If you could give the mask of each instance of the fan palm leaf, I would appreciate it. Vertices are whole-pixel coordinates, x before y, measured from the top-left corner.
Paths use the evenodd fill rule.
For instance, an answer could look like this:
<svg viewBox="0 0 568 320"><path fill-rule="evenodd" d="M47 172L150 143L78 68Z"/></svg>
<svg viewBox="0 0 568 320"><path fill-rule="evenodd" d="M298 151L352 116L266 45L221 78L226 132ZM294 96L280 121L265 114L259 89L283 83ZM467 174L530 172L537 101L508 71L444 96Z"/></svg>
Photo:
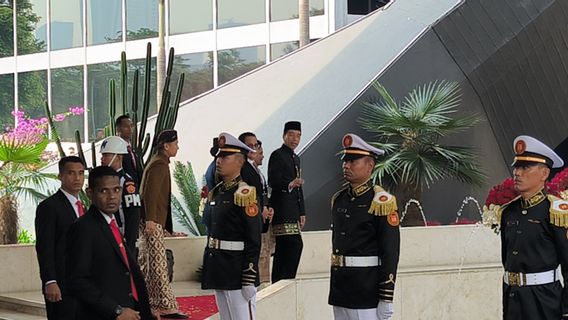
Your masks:
<svg viewBox="0 0 568 320"><path fill-rule="evenodd" d="M467 147L440 144L440 139L469 129L480 122L478 115L456 116L459 107L461 96L458 84L454 82L438 81L418 87L411 92L398 104L383 86L377 83L373 85L381 99L367 102L363 104L360 121L362 128L375 135L377 139L372 144L386 151L386 156L377 163L373 174L375 179L381 183L388 182L412 188L418 192L425 187L428 188L437 181L451 179L478 186L483 184L485 176L479 167L474 150Z"/></svg>

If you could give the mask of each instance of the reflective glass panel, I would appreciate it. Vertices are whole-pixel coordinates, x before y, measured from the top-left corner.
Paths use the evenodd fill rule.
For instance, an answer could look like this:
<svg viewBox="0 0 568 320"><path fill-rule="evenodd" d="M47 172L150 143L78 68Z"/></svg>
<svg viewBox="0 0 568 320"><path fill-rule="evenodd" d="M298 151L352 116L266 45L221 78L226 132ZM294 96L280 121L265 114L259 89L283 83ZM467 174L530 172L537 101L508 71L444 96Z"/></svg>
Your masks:
<svg viewBox="0 0 568 320"><path fill-rule="evenodd" d="M283 56L299 48L299 42L297 41L293 41L291 42L287 42L277 43L271 44L270 50L271 54L271 60L275 60L282 56Z"/></svg>
<svg viewBox="0 0 568 320"><path fill-rule="evenodd" d="M204 52L202 53L194 53L175 56L174 62L172 79L176 86L179 79L179 74L184 73L185 75L185 81L181 101L183 101L207 91L213 88L213 73L212 52Z"/></svg>
<svg viewBox="0 0 568 320"><path fill-rule="evenodd" d="M233 0L217 0L218 8L218 28L224 28L240 26L261 23L265 22L265 0L241 0L237 1Z"/></svg>
<svg viewBox="0 0 568 320"><path fill-rule="evenodd" d="M52 115L68 113L73 108L84 107L83 96L83 66L76 66L74 67L60 68L51 70L51 94L52 100L51 105ZM62 141L75 141L75 130L79 131L84 141L84 113L81 115L68 115L62 122L54 122Z"/></svg>
<svg viewBox="0 0 568 320"><path fill-rule="evenodd" d="M45 116L44 106L47 99L47 70L41 70L39 71L35 71L20 73L18 75L18 95L19 109L25 112L25 115L34 118L39 118Z"/></svg>
<svg viewBox="0 0 568 320"><path fill-rule="evenodd" d="M51 37L51 50L63 49L82 46L82 36L83 32L82 17L82 0L50 0L51 8L51 27L50 31Z"/></svg>
<svg viewBox="0 0 568 320"><path fill-rule="evenodd" d="M213 15L212 0L194 0L190 1L184 0L170 0L169 14L170 34L176 34L212 30Z"/></svg>
<svg viewBox="0 0 568 320"><path fill-rule="evenodd" d="M87 0L87 44L92 45L122 41L122 17L121 8L122 10L121 0Z"/></svg>
<svg viewBox="0 0 568 320"><path fill-rule="evenodd" d="M13 128L14 124L14 118L12 114L14 110L14 74L4 74L0 76L0 133L5 131L10 128Z"/></svg>
<svg viewBox="0 0 568 320"><path fill-rule="evenodd" d="M13 25L13 14L12 7L13 9L12 1L8 1L8 3L0 6L0 57L14 56L14 50Z"/></svg>
<svg viewBox="0 0 568 320"><path fill-rule="evenodd" d="M17 32L18 42L17 44L18 54L26 54L42 52L46 51L47 47L47 27L46 23L47 19L47 4L46 0L30 0L26 1L17 1Z"/></svg>
<svg viewBox="0 0 568 320"><path fill-rule="evenodd" d="M153 37L157 37L158 33L158 0L127 0L127 9L126 13L127 19L127 40L133 40Z"/></svg>
<svg viewBox="0 0 568 320"><path fill-rule="evenodd" d="M298 18L298 0L270 0L270 15L271 13L270 21L278 21Z"/></svg>
<svg viewBox="0 0 568 320"><path fill-rule="evenodd" d="M218 51L218 80L219 84L222 84L244 74L265 64L266 59L265 50L265 46L260 46L248 47L224 50Z"/></svg>
<svg viewBox="0 0 568 320"><path fill-rule="evenodd" d="M109 83L110 79L115 79L117 109L121 102L119 86L120 80L120 62L111 62L109 63L94 64L87 66L87 98L88 118L89 140L99 140L105 136L105 127L109 125Z"/></svg>
<svg viewBox="0 0 568 320"><path fill-rule="evenodd" d="M310 2L310 16L314 16L323 15L324 13L324 0L309 0Z"/></svg>

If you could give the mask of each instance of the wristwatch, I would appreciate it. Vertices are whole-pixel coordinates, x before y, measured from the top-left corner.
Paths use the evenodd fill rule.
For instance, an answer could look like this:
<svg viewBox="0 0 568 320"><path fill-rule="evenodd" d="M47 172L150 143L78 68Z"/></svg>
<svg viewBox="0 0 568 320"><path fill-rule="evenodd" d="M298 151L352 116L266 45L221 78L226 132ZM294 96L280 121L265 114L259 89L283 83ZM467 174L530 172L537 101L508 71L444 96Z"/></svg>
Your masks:
<svg viewBox="0 0 568 320"><path fill-rule="evenodd" d="M115 309L115 316L117 317L121 315L123 311L123 309L119 304Z"/></svg>

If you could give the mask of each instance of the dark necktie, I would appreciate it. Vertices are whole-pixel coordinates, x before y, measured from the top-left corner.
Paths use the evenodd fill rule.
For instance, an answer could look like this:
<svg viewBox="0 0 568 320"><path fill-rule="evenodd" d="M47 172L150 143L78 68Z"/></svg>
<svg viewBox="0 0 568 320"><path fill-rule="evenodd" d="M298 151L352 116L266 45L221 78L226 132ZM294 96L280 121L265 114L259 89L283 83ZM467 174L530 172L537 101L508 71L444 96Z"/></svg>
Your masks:
<svg viewBox="0 0 568 320"><path fill-rule="evenodd" d="M133 298L137 301L138 301L138 296L135 284L133 278L131 270L129 264L128 258L125 247L124 247L121 234L114 218L111 221L110 226L111 230L116 241L118 245L124 261L129 271L130 275L131 289Z"/></svg>
<svg viewBox="0 0 568 320"><path fill-rule="evenodd" d="M130 144L127 146L127 150L132 160L133 166L135 170L136 168L136 160L135 155L133 151L132 147Z"/></svg>

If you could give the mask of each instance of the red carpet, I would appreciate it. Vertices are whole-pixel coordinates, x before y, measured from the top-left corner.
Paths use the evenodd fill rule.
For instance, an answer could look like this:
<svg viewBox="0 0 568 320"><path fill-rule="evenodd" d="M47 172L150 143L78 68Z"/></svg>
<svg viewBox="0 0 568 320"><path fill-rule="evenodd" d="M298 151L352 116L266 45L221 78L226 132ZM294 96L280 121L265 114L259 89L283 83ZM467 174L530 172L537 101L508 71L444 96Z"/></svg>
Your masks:
<svg viewBox="0 0 568 320"><path fill-rule="evenodd" d="M195 320L202 320L207 318L218 312L214 295L207 295L205 296L177 297L177 302L178 302L180 311L188 315L190 319Z"/></svg>

